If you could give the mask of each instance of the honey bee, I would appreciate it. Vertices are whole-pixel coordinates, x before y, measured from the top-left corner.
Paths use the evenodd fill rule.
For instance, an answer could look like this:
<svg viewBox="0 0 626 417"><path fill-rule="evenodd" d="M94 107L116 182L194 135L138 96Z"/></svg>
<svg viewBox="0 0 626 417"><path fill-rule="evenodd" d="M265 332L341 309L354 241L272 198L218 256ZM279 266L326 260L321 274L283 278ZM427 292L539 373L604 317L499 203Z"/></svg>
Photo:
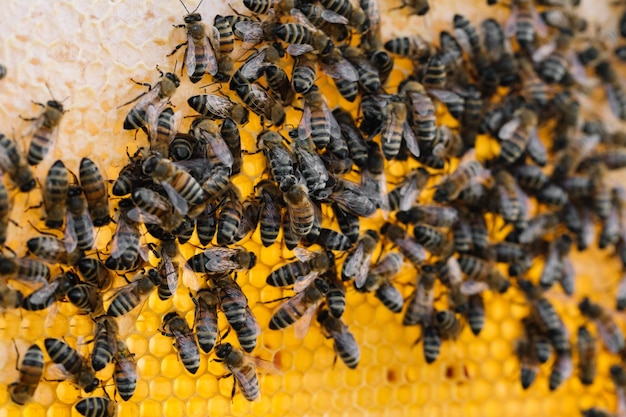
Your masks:
<svg viewBox="0 0 626 417"><path fill-rule="evenodd" d="M366 279L362 287L356 290L364 292L375 292L375 296L391 311L395 313L399 313L403 306L403 299L402 295L399 291L391 282L391 278L398 273L402 265L403 261L402 255L396 252L389 252L376 264L370 268Z"/></svg>
<svg viewBox="0 0 626 417"><path fill-rule="evenodd" d="M118 339L115 360L115 366L113 376L117 391L123 400L128 401L133 395L136 389L137 379L137 365L133 358L134 354L131 353L125 343Z"/></svg>
<svg viewBox="0 0 626 417"><path fill-rule="evenodd" d="M72 382L88 393L93 391L101 383L96 377L87 360L79 354L76 350L60 339L50 338L46 338L44 344L47 352L53 362L62 366L63 370L71 377Z"/></svg>
<svg viewBox="0 0 626 417"><path fill-rule="evenodd" d="M397 225L387 222L381 227L381 232L385 237L396 245L397 245L400 251L404 257L417 267L420 267L427 258L427 254L425 249L410 236L407 232Z"/></svg>
<svg viewBox="0 0 626 417"><path fill-rule="evenodd" d="M456 223L459 217L458 210L452 207L437 205L416 205L407 210L402 210L396 213L396 219L402 223L407 224L413 224L422 223L437 227L451 227Z"/></svg>
<svg viewBox="0 0 626 417"><path fill-rule="evenodd" d="M621 330L616 324L611 316L601 305L591 302L589 298L586 297L577 305L582 315L594 322L597 328L598 332L606 347L610 352L615 353L620 352L624 347L624 337Z"/></svg>
<svg viewBox="0 0 626 417"><path fill-rule="evenodd" d="M454 241L448 237L448 235L440 231L435 228L425 224L417 224L413 230L415 240L432 254L444 258L446 258L450 256L454 250Z"/></svg>
<svg viewBox="0 0 626 417"><path fill-rule="evenodd" d="M0 282L0 313L8 309L13 309L18 308L22 305L24 297L21 291L15 289L9 286L4 282Z"/></svg>
<svg viewBox="0 0 626 417"><path fill-rule="evenodd" d="M213 94L203 94L190 97L187 101L191 108L202 115L214 119L224 119L229 118L233 120L238 124L246 124L249 119L249 113L247 109L240 104L235 102L224 96Z"/></svg>
<svg viewBox="0 0 626 417"><path fill-rule="evenodd" d="M48 266L40 261L26 258L13 258L0 256L0 274L6 279L11 279L19 281L29 285L35 285L47 282L50 276L50 270Z"/></svg>
<svg viewBox="0 0 626 417"><path fill-rule="evenodd" d="M147 299L147 298L161 282L161 278L155 269L150 269L147 271L136 274L134 281L117 289L114 295L107 311L107 315L114 317L120 317L129 313Z"/></svg>
<svg viewBox="0 0 626 417"><path fill-rule="evenodd" d="M378 243L379 237L378 233L372 230L367 230L361 237L352 251L349 252L344 262L341 275L344 282L354 277L355 288L361 288L366 281L370 265L370 261L373 253Z"/></svg>
<svg viewBox="0 0 626 417"><path fill-rule="evenodd" d="M142 169L143 155L140 149L132 156L128 155L129 163L123 167L119 174L117 179L114 181L112 189L112 194L116 196L124 196L130 194L133 190L142 186L147 183L148 178L144 175ZM176 155L174 152L172 156Z"/></svg>
<svg viewBox="0 0 626 417"><path fill-rule="evenodd" d="M270 319L269 328L273 330L278 330L287 328L296 323L295 328L295 334L298 339L302 339L308 331L309 326L317 308L322 301L324 297L328 292L329 288L328 284L322 278L316 278L311 284L283 303L273 315Z"/></svg>
<svg viewBox="0 0 626 417"><path fill-rule="evenodd" d="M8 385L8 390L11 400L18 405L23 405L32 398L41 379L43 373L44 363L43 353L37 344L32 344L27 350L19 368L19 380ZM19 353L16 346L17 357L19 362Z"/></svg>
<svg viewBox="0 0 626 417"><path fill-rule="evenodd" d="M82 415L86 417L114 417L116 414L116 403L105 397L87 397L89 398L84 398L77 402L75 406L76 410Z"/></svg>
<svg viewBox="0 0 626 417"><path fill-rule="evenodd" d="M465 288L468 295L475 293L473 289L476 283L486 283L489 289L503 293L507 291L510 286L509 280L501 274L497 268L492 264L480 258L471 255L461 254L459 258L459 264L463 273L467 275L468 279L463 283L462 290ZM475 288L482 289L480 284Z"/></svg>
<svg viewBox="0 0 626 417"><path fill-rule="evenodd" d="M334 257L330 251L314 252L301 248L295 248L294 252L299 260L284 265L271 272L266 279L267 284L273 286L283 287L297 284L299 289L307 287L309 283L331 267L334 260Z"/></svg>
<svg viewBox="0 0 626 417"><path fill-rule="evenodd" d="M598 354L594 338L584 325L578 328L577 339L577 349L579 357L578 366L578 377L583 385L592 385L597 371L597 356Z"/></svg>
<svg viewBox="0 0 626 417"><path fill-rule="evenodd" d="M231 169L231 173L234 175L239 173L243 164L242 155L240 134L236 123L231 118L226 118L222 123L220 133L233 157L233 161Z"/></svg>
<svg viewBox="0 0 626 417"><path fill-rule="evenodd" d="M41 103L35 103L44 109L40 116L23 120L34 122L32 130L33 136L27 154L27 160L29 165L37 165L44 159L51 149L58 135L58 131L60 123L65 112L64 108L61 102L54 100L50 100L45 105Z"/></svg>
<svg viewBox="0 0 626 417"><path fill-rule="evenodd" d="M175 342L174 345L178 351L178 355L186 370L195 375L200 365L200 353L193 334L185 319L176 312L168 312L163 319L163 330L160 332L165 336L174 338Z"/></svg>
<svg viewBox="0 0 626 417"><path fill-rule="evenodd" d="M138 223L129 218L128 213L134 206L131 200L124 199L119 202L119 215L117 221L117 227L112 242L111 256L106 260L105 264L106 268L113 270L129 270L135 268L139 261L139 256L141 252L142 258L147 258L147 254L142 249L140 245L140 238L141 236Z"/></svg>
<svg viewBox="0 0 626 417"><path fill-rule="evenodd" d="M28 251L39 258L48 262L56 263L56 262L70 265L74 265L82 258L84 253L80 249L76 248L72 251L68 252L63 241L52 236L40 236L29 239L27 242Z"/></svg>
<svg viewBox="0 0 626 417"><path fill-rule="evenodd" d="M286 205L290 220L289 224L291 232L298 237L304 236L311 232L315 220L316 214L315 206L310 199L306 185L295 182L295 177L287 177L281 187L285 189L283 196Z"/></svg>
<svg viewBox="0 0 626 417"><path fill-rule="evenodd" d="M103 369L112 362L113 358L116 357L118 345L116 338L119 330L117 323L114 318L105 315L94 318L97 325L93 341L94 345L91 357L91 365L95 372Z"/></svg>
<svg viewBox="0 0 626 417"><path fill-rule="evenodd" d="M468 301L467 319L469 326L471 330L474 335L478 336L482 330L484 326L485 320L485 306L482 294L480 293L469 296Z"/></svg>
<svg viewBox="0 0 626 417"><path fill-rule="evenodd" d="M417 287L411 296L406 309L402 324L406 326L418 324L423 326L424 332L426 327L432 326L435 313L434 306L434 285L436 277L436 268L431 265L423 265L417 278Z"/></svg>
<svg viewBox="0 0 626 417"><path fill-rule="evenodd" d="M317 29L299 9L292 9L291 16L296 21L278 25L273 34L283 41L290 44L287 48L287 52L293 56L297 56L307 52L316 51L323 55L329 54L334 47L332 40L322 31Z"/></svg>
<svg viewBox="0 0 626 417"><path fill-rule="evenodd" d="M355 101L359 91L359 73L348 60L344 58L339 48L333 48L327 53L319 55L319 63L322 70L325 74L332 78L337 90L343 98L350 102Z"/></svg>
<svg viewBox="0 0 626 417"><path fill-rule="evenodd" d="M234 242L236 234L242 222L243 214L243 205L240 199L239 193L232 189L224 196L224 201L217 220L217 241L218 245L226 245Z"/></svg>
<svg viewBox="0 0 626 417"><path fill-rule="evenodd" d="M352 243L356 242L359 236L360 230L360 222L359 217L349 212L336 203L332 203L331 207L341 231L341 232L345 234Z"/></svg>
<svg viewBox="0 0 626 417"><path fill-rule="evenodd" d="M296 57L292 71L292 76L291 85L295 93L302 94L308 91L314 84L317 74L317 59L313 53L305 53Z"/></svg>
<svg viewBox="0 0 626 417"><path fill-rule="evenodd" d="M251 312L247 309L248 305L248 301L240 286L237 283L229 274L212 275L210 279L216 292L221 310L223 311L230 326L237 331L246 327Z"/></svg>
<svg viewBox="0 0 626 417"><path fill-rule="evenodd" d="M330 313L328 309L322 308L318 311L316 319L320 324L325 337L333 339L333 347L337 356L339 356L347 367L354 370L358 365L360 358L360 349L353 335L349 330L346 324L339 319L334 317Z"/></svg>
<svg viewBox="0 0 626 417"><path fill-rule="evenodd" d="M365 91L373 94L378 92L381 86L381 81L378 70L374 67L362 50L356 47L350 46L342 46L340 49L343 56L356 70L359 76L359 82Z"/></svg>
<svg viewBox="0 0 626 417"><path fill-rule="evenodd" d="M494 173L493 177L495 182L495 188L498 198L499 210L505 222L514 224L519 221L522 214L522 205L523 203L521 199L522 193L513 176L507 170L499 170Z"/></svg>
<svg viewBox="0 0 626 417"><path fill-rule="evenodd" d="M410 209L412 205L416 202L422 190L425 186L430 176L429 172L425 168L420 167L409 172L399 184L389 194L390 210L394 211L399 210L405 211Z"/></svg>
<svg viewBox="0 0 626 417"><path fill-rule="evenodd" d="M265 89L254 83L244 83L236 87L235 91L248 108L261 117L263 121L267 120L272 126L281 126L284 122L286 117L284 107L270 96Z"/></svg>
<svg viewBox="0 0 626 417"><path fill-rule="evenodd" d="M271 246L277 238L281 225L281 212L284 205L282 197L282 193L276 184L270 181L263 180L256 186L260 193L261 208L259 214L260 232L262 244L266 247Z"/></svg>
<svg viewBox="0 0 626 417"><path fill-rule="evenodd" d="M516 40L520 46L528 51L532 51L533 47L536 42L536 34L544 38L547 34L547 29L534 7L533 0L515 0L508 19L505 26L505 32L507 36L515 35Z"/></svg>
<svg viewBox="0 0 626 417"><path fill-rule="evenodd" d="M423 332L422 336L423 342L423 350L425 361L429 364L434 362L438 357L440 352L441 346L441 337L436 327L432 324L428 324L423 327Z"/></svg>
<svg viewBox="0 0 626 417"><path fill-rule="evenodd" d="M549 387L550 391L556 390L564 381L570 377L573 372L573 362L572 358L571 353L558 353L554 362L552 368L549 378Z"/></svg>
<svg viewBox="0 0 626 417"><path fill-rule="evenodd" d="M67 295L70 289L72 288L80 282L77 276L71 272L67 272L57 276L52 282L44 284L42 287L34 291L26 297L22 299L20 299L22 308L29 311L35 311L42 310L50 306L55 301L62 301Z"/></svg>
<svg viewBox="0 0 626 417"><path fill-rule="evenodd" d="M382 128L381 135L382 148L384 156L388 160L394 159L398 155L403 138L408 148L415 157L420 157L420 152L419 145L416 137L409 123L407 104L398 96L392 96L385 106L384 110L386 122Z"/></svg>
<svg viewBox="0 0 626 417"><path fill-rule="evenodd" d="M14 184L19 188L21 192L28 192L34 188L36 184L31 168L19 149L15 141L0 133L0 169L4 172L8 174Z"/></svg>
<svg viewBox="0 0 626 417"><path fill-rule="evenodd" d="M503 162L508 164L512 163L521 157L531 140L538 141L536 128L537 124L537 116L535 112L529 109L522 109L517 111L515 117L501 127L498 135L501 140L501 149L499 159Z"/></svg>
<svg viewBox="0 0 626 417"><path fill-rule="evenodd" d="M108 194L106 185L103 177L97 165L91 160L87 158L82 158L81 161L79 171L80 185L86 198L89 212L93 220L94 226L99 227L104 226L110 223Z"/></svg>
<svg viewBox="0 0 626 417"><path fill-rule="evenodd" d="M519 360L521 365L521 372L520 379L523 389L528 389L533 383L537 375L539 369L539 365L534 348L533 348L531 340L527 336L516 341L515 348L515 353Z"/></svg>
<svg viewBox="0 0 626 417"><path fill-rule="evenodd" d="M194 135L198 140L197 147L201 147L206 150L206 155L201 156L217 164L221 164L231 169L234 162L234 157L220 132L219 127L213 120L201 117L194 120L189 131L193 131Z"/></svg>
<svg viewBox="0 0 626 417"><path fill-rule="evenodd" d="M193 271L213 274L217 274L235 270L240 271L250 269L256 264L256 255L248 251L242 247L233 248L223 247L209 247L203 252L192 257L186 263Z"/></svg>
<svg viewBox="0 0 626 417"><path fill-rule="evenodd" d="M360 217L369 217L373 215L377 209L376 205L372 200L372 196L368 195L367 190L355 183L351 181L343 179L338 179L332 193L328 199L339 206L343 210Z"/></svg>
<svg viewBox="0 0 626 417"><path fill-rule="evenodd" d="M439 183L435 193L434 200L438 202L448 202L456 199L462 191L466 189L474 182L485 176L485 170L482 164L478 160L464 157L464 158L455 171Z"/></svg>
<svg viewBox="0 0 626 417"><path fill-rule="evenodd" d="M61 160L57 160L51 167L46 176L43 192L43 200L46 213L46 219L45 221L46 227L59 229L62 227L66 212L66 207L67 195L69 184L69 177L67 169Z"/></svg>
<svg viewBox="0 0 626 417"><path fill-rule="evenodd" d="M459 335L463 328L463 322L458 319L455 313L451 310L443 310L436 312L434 318L434 322L436 326L438 332L442 340L448 340L450 339L455 340Z"/></svg>
<svg viewBox="0 0 626 417"><path fill-rule="evenodd" d="M169 158L169 152L170 144L176 135L182 119L182 115L181 112L174 112L171 107L164 110L157 116L151 113L156 111L155 107L149 106L147 110L148 116L148 120L155 120L156 124L150 124L148 133L150 140L150 150L164 158Z"/></svg>
<svg viewBox="0 0 626 417"><path fill-rule="evenodd" d="M281 105L285 106L289 105L294 101L295 93L291 87L291 83L285 71L280 67L274 64L269 64L264 70L269 89L270 89Z"/></svg>
<svg viewBox="0 0 626 417"><path fill-rule="evenodd" d="M243 350L249 353L253 351L257 343L257 339L260 334L261 330L260 326L256 318L252 312L249 306L245 306L244 322L239 326L241 327L234 328L238 340Z"/></svg>
<svg viewBox="0 0 626 417"><path fill-rule="evenodd" d="M234 34L233 29L229 21L224 17L220 15L216 15L214 19L214 27L216 28L219 35L219 46L218 50L219 54L223 56L231 53L234 49Z"/></svg>
<svg viewBox="0 0 626 417"><path fill-rule="evenodd" d="M285 145L286 139L278 133L270 130L264 130L257 138L257 147L262 150L268 163L271 176L279 185L285 183L287 178L293 178L294 170L295 159L291 152Z"/></svg>
<svg viewBox="0 0 626 417"><path fill-rule="evenodd" d="M209 353L216 343L219 331L218 326L217 306L219 301L216 291L209 289L202 289L197 292L194 298L190 293L190 296L195 305L194 316L194 326L196 333L197 342L200 347L205 353Z"/></svg>
<svg viewBox="0 0 626 417"><path fill-rule="evenodd" d="M304 110L298 129L298 135L301 140L305 140L311 137L317 149L324 149L335 138L341 137L341 131L335 118L329 108L324 97L321 93L318 87L314 85L304 95L304 99L305 103Z"/></svg>
<svg viewBox="0 0 626 417"><path fill-rule="evenodd" d="M207 33L207 28L202 22L201 14L194 11L190 12L187 9L185 4L181 1L188 14L184 18L185 24L174 26L180 28L186 28L187 32L187 41L179 45L167 56L170 56L177 52L182 46L186 46L184 64L187 68L187 73L192 83L196 83L200 81L205 73L215 76L218 70L218 66L213 39L219 39L219 32L215 27L211 26L209 30L212 33Z"/></svg>
<svg viewBox="0 0 626 417"><path fill-rule="evenodd" d="M259 398L259 385L257 373L257 369L269 372L278 372L273 363L247 355L242 351L233 347L229 342L216 345L215 349L217 358L216 361L222 362L232 375L236 383L233 387L232 396L234 397L236 386L237 386L246 400L250 401L254 401Z"/></svg>
<svg viewBox="0 0 626 417"><path fill-rule="evenodd" d="M10 202L7 190L4 184L4 182L0 181L0 245L4 245L6 242L9 220L10 212Z"/></svg>
<svg viewBox="0 0 626 417"><path fill-rule="evenodd" d="M67 297L70 301L73 304L83 312L97 316L105 313L104 311L102 295L98 288L89 284L84 283L80 283L73 286L67 293Z"/></svg>
<svg viewBox="0 0 626 417"><path fill-rule="evenodd" d="M544 290L548 290L557 280L561 280L565 272L564 258L566 257L570 250L573 240L569 235L564 234L559 236L558 236L553 240L550 243L539 283Z"/></svg>
<svg viewBox="0 0 626 417"><path fill-rule="evenodd" d="M76 265L83 279L87 282L97 287L102 290L106 290L111 284L111 277L109 271L99 259L91 258L83 258L78 261Z"/></svg>
<svg viewBox="0 0 626 417"><path fill-rule="evenodd" d="M153 117L158 116L165 107L175 93L180 84L179 78L174 73L168 73L164 74L159 70L162 79L153 87L149 85L145 84L149 87L149 91L122 105L123 106L138 101L127 115L124 121L124 129L130 130L143 128L146 124L153 125L158 124L156 119L148 120L149 113ZM150 107L154 107L154 110L149 110Z"/></svg>
<svg viewBox="0 0 626 417"><path fill-rule="evenodd" d="M413 59L419 61L423 61L429 58L434 52L434 47L427 41L418 34L406 37L400 37L389 40L384 44L384 48L388 51L395 54Z"/></svg>
<svg viewBox="0 0 626 417"><path fill-rule="evenodd" d="M426 93L424 86L415 81L405 80L398 88L398 93L402 96L406 97L407 105L410 106L411 117L413 121L412 126L418 141L426 144L430 144L435 140L437 131L435 113L435 106L430 98ZM414 156L419 157L420 153L419 147L410 148L417 144L407 141L405 136L406 145Z"/></svg>
<svg viewBox="0 0 626 417"><path fill-rule="evenodd" d="M71 252L77 247L82 250L90 250L93 246L95 242L95 232L93 222L88 210L87 202L79 186L73 184L68 187L67 198L66 232L66 246L68 251Z"/></svg>
<svg viewBox="0 0 626 417"><path fill-rule="evenodd" d="M349 23L349 19L336 12L319 5L313 4L302 4L297 7L312 24L318 29L324 32L335 42L340 42L344 40L348 37L348 29L346 25Z"/></svg>
<svg viewBox="0 0 626 417"><path fill-rule="evenodd" d="M401 0L401 5L392 10L402 9L407 8L409 11L409 16L413 15L422 16L426 15L430 11L430 7L429 0Z"/></svg>

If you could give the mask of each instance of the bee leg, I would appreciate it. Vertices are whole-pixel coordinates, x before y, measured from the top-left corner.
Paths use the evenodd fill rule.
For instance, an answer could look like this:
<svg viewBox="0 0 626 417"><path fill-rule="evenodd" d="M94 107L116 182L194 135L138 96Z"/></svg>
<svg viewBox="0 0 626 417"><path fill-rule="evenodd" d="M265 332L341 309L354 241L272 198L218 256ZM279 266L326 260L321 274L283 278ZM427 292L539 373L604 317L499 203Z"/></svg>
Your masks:
<svg viewBox="0 0 626 417"><path fill-rule="evenodd" d="M172 52L165 57L168 57L174 55L182 46L187 45L187 41L176 46Z"/></svg>
<svg viewBox="0 0 626 417"><path fill-rule="evenodd" d="M18 372L19 370L19 366L17 365L21 362L20 359L20 354L17 345L15 341L15 339L12 339L16 353L17 359L16 357L16 362L15 367Z"/></svg>

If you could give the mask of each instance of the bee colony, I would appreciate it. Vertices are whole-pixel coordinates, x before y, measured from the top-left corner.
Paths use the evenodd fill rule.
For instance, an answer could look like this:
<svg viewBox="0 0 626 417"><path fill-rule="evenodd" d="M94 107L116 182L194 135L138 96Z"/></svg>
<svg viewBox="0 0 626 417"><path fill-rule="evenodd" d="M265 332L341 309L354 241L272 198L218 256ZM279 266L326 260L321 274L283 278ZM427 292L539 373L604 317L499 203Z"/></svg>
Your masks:
<svg viewBox="0 0 626 417"><path fill-rule="evenodd" d="M626 99L622 85L624 5L517 0L511 4L449 5L444 1L378 2L253 0L218 10L205 2L124 2L7 4L2 17L0 168L1 308L2 415L170 416L241 415L532 415L625 415L622 312L626 307L624 190L619 175L626 162L622 120L626 118Z"/></svg>

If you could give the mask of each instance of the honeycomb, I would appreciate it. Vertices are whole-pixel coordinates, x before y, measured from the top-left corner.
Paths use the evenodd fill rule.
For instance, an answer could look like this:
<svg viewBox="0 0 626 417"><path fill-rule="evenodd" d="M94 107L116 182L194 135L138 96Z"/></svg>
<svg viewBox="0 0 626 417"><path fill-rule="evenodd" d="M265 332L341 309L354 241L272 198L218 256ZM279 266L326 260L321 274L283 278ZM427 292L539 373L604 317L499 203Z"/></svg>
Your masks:
<svg viewBox="0 0 626 417"><path fill-rule="evenodd" d="M258 230L244 246L258 255L258 265L238 279L260 324L264 327L253 355L275 362L283 373L260 375L261 400L249 402L237 393L231 401L232 378L220 378L226 371L213 354L201 356L200 371L194 376L185 371L169 339L159 332L162 316L169 311L180 311L190 323L193 319L193 304L182 285L173 299L163 302L153 293L125 339L137 362L139 378L134 396L128 402L118 401L118 416L272 416L307 415L462 416L531 415L572 416L591 406L616 409L616 398L607 372L616 359L603 351L599 357L599 374L594 384L586 388L573 376L554 392L547 391L549 364L542 366L537 382L525 392L519 384L519 363L513 352L513 343L522 333L520 321L529 311L521 293L514 288L503 295L485 294L486 325L478 338L465 329L456 341L444 343L439 359L428 366L416 341L420 336L419 328L401 326L401 316L393 314L371 295L348 290L348 306L343 317L361 347L361 362L356 370L348 370L339 360L335 365L332 341L325 338L314 323L304 340L297 340L292 329L274 332L264 328L277 305L264 303L291 293L264 285L269 271L294 256L278 245L262 248ZM4 0L0 17L0 60L9 70L1 82L0 124L4 133L23 141L28 124L17 117L33 117L39 110L30 101L44 102L51 97L45 85L68 108L50 161L60 158L75 173L83 156L90 156L112 181L126 162L125 154L147 144L144 136L122 130L122 120L129 108L117 107L144 91L128 79L154 83L158 76L155 65L170 71L175 60L165 57L184 37L184 31L171 28L181 22L185 11L177 1L116 0L92 2L71 0L25 2ZM5 386L17 379L15 343L22 355L31 343L41 344L44 337L62 337L86 356L95 324L68 303L61 303L58 314L9 310L0 315L0 382ZM573 256L577 275L577 293L571 298L552 292L548 294L571 332L583 322L576 303L584 294L612 309L620 264L608 251L590 250ZM461 13L474 22L490 14L503 21L508 12L504 7L486 9L485 5L439 0L426 18L408 17L401 11L389 11L397 2L380 2L384 17L383 38L418 32L427 37L450 25L453 13ZM69 382L42 381L32 401L23 407L12 403L6 390L0 390L0 416L69 416L81 393ZM39 233L30 224L41 226L38 191L26 195L13 192L9 247L23 256L27 239ZM245 197L264 168L263 156L259 154L246 156L242 174L233 180ZM609 6L584 0L579 13L610 25L616 19ZM227 6L218 1L205 0L198 10L208 22L216 13L229 14ZM242 148L254 150L255 134L261 128L254 116L242 132ZM177 108L186 109L185 98L198 93L198 86L183 82L172 102ZM113 395L110 366L97 375L107 383L95 393ZM389 164L388 181L395 184L408 169L401 164ZM356 108L333 93L325 95L330 107ZM102 249L111 239L114 228L98 230L97 245ZM404 73L395 70L389 85L397 85ZM362 223L363 228L381 224L381 217ZM49 166L39 165L35 172L42 179ZM396 281L410 282L410 267ZM289 112L288 123L297 123L299 112ZM414 290L410 285L401 286L405 299ZM318 84L325 92L335 88L322 81ZM609 113L605 104L594 111ZM117 277L114 286L124 285ZM615 316L621 326L624 318ZM186 257L194 250L188 247Z"/></svg>

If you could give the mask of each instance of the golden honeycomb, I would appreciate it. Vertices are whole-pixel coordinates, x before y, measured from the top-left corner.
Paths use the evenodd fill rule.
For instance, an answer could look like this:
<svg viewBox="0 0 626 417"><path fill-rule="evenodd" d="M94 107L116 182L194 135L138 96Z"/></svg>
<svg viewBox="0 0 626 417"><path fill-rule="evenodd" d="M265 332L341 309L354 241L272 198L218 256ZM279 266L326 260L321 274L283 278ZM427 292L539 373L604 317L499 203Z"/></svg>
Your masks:
<svg viewBox="0 0 626 417"><path fill-rule="evenodd" d="M185 371L169 339L159 332L162 316L169 311L180 311L191 323L194 305L182 285L173 299L162 303L153 292L132 329L128 329L125 339L138 364L139 378L134 396L127 402L118 401L118 416L285 416L292 415L325 416L376 415L385 416L573 416L591 405L615 410L616 398L607 371L618 360L604 352L600 353L598 378L592 386L586 388L573 376L554 392L548 392L549 364L543 365L536 383L525 392L519 384L519 363L513 352L513 342L523 332L519 320L529 312L523 297L515 288L504 295L486 294L487 320L479 338L465 329L457 341L444 343L439 359L428 366L416 341L421 334L416 326L403 328L400 315L394 315L372 296L348 290L348 306L343 317L361 347L361 360L357 370L349 370L339 360L335 365L332 341L324 338L315 323L303 341L296 338L292 329L277 332L264 328L277 304L263 304L290 292L265 286L265 277L275 267L294 255L278 246L262 248L257 230L245 247L258 254L258 265L238 279L263 330L253 355L275 362L282 370L281 374L260 374L261 399L248 403L238 392L231 401L232 378L221 378L225 368L210 355L202 355L199 373L192 375ZM128 79L152 83L157 81L156 65L171 71L175 59L165 57L184 37L184 31L171 26L180 23L185 12L179 1L117 0L87 2L78 0L33 1L5 0L0 5L0 62L8 68L8 75L0 81L0 131L20 140L29 125L17 116L32 117L40 110L30 101L44 102L50 98L46 83L56 99L63 100L69 112L65 115L51 161L60 158L75 173L81 157L90 156L112 181L126 162L126 149L131 155L138 146L147 146L144 135L122 130L122 120L129 108L117 107L144 91ZM41 345L44 337L62 337L86 356L95 325L89 317L80 315L69 303L61 303L59 314L51 318L47 312L5 311L0 317L0 382L3 387L17 379L15 343L22 354L32 342ZM608 251L593 250L574 255L578 293L570 298L552 292L548 294L571 333L585 321L578 312L577 302L584 294L612 309L620 264ZM384 20L383 38L418 32L429 38L443 28L450 28L453 13L461 13L474 22L490 14L504 22L509 11L504 7L488 9L483 2L431 1L433 10L426 18L409 17L402 11L391 11L398 1L380 2ZM0 389L0 416L55 417L78 415L73 408L81 393L69 382L42 381L32 401L23 407L12 403L5 389ZM24 241L38 233L28 222L39 225L39 192L26 195L12 192L12 212L8 246L22 256L26 252ZM259 154L246 156L242 174L234 179L243 196L250 194L253 182L264 170L263 156ZM616 16L608 4L583 0L579 13L615 28ZM216 13L230 14L228 7L220 1L205 0L198 10L208 22ZM185 98L198 92L198 86L183 82L172 102L186 113ZM242 132L242 148L254 150L254 133L261 129L255 116ZM105 248L115 228L100 228L97 236L98 248ZM393 183L406 172L406 166L390 163L388 180ZM326 95L329 105L355 109L334 93ZM113 396L110 366L98 374ZM42 179L50 166L43 163L35 172ZM396 70L389 85L397 85L403 73ZM405 297L414 289L407 285L401 287ZM298 112L291 112L289 122L296 124ZM362 225L381 225L381 217ZM409 282L409 268L399 282ZM327 92L333 88L322 81L319 85ZM605 105L594 111L608 113ZM191 11L197 2L186 4ZM120 278L113 286L124 284ZM622 315L615 318L623 325Z"/></svg>

